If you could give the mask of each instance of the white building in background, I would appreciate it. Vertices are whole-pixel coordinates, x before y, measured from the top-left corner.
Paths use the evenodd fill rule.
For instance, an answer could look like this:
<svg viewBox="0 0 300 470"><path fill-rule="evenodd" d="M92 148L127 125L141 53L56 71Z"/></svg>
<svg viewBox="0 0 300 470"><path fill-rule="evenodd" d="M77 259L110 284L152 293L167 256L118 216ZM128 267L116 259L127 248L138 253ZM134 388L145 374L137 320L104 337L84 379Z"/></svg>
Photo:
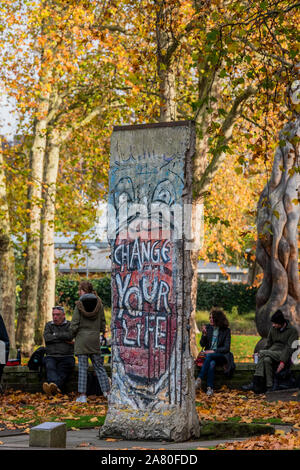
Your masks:
<svg viewBox="0 0 300 470"><path fill-rule="evenodd" d="M110 248L107 237L107 215L106 208L107 206L105 202L100 202L98 206L97 217L97 222L91 231L86 233L88 239L83 244L85 249L79 255L74 252L76 247L72 242L72 233L68 236L60 234L55 234L55 255L57 262L57 268L59 272L63 274L74 273L78 273L89 277L90 274L105 273L111 273Z"/></svg>
<svg viewBox="0 0 300 470"><path fill-rule="evenodd" d="M110 246L107 237L107 214L106 210L107 206L106 202L99 203L97 222L95 226L87 235L87 241L83 243L85 250L78 256L74 257L75 246L72 242L72 234L65 236L61 234L56 234L55 239L55 255L57 262L57 268L60 273L65 274L78 273L84 276L109 274L111 270ZM205 262L200 260L198 264L198 277L202 280L213 282L247 282L248 270L233 266L220 265L212 262ZM223 274L225 270L229 277Z"/></svg>
<svg viewBox="0 0 300 470"><path fill-rule="evenodd" d="M198 275L199 279L211 282L241 282L246 283L248 275L248 269L238 267L234 266L220 265L214 262L209 262L207 263L201 260L198 263ZM226 271L227 275L223 273Z"/></svg>

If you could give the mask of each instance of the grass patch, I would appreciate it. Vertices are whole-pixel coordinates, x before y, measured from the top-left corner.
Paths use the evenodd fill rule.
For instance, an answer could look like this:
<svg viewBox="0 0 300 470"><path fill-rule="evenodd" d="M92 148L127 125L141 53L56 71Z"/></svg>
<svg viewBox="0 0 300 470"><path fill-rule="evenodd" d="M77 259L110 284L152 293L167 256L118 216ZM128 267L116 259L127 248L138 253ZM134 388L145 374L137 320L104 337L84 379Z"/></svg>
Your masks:
<svg viewBox="0 0 300 470"><path fill-rule="evenodd" d="M254 349L256 345L260 338L259 336L249 335L232 335L231 342L231 350L234 356L236 362L253 362L253 355Z"/></svg>
<svg viewBox="0 0 300 470"><path fill-rule="evenodd" d="M226 420L229 422L238 423L241 421L241 417L240 416L236 416L234 417L230 417Z"/></svg>
<svg viewBox="0 0 300 470"><path fill-rule="evenodd" d="M66 423L67 431L73 428L80 429L84 429L97 427L103 425L105 420L105 416L84 415L79 417L76 419L68 419L61 417L50 417L50 418L38 416L34 419L22 418L18 419L9 422L12 424L21 425L25 427L28 425L30 428L38 425L42 423L47 421L56 422L62 422Z"/></svg>
<svg viewBox="0 0 300 470"><path fill-rule="evenodd" d="M80 419L71 419L59 418L59 417L51 419L51 421L54 421L65 422L68 430L73 428L80 429L92 428L96 427L101 426L103 425L105 420L105 416L100 416L96 417L93 415L84 415L86 416L77 417Z"/></svg>
<svg viewBox="0 0 300 470"><path fill-rule="evenodd" d="M265 419L257 418L253 418L252 422L254 423L261 424L273 424L282 425L287 424L289 423L285 423L282 419L278 418L271 418Z"/></svg>

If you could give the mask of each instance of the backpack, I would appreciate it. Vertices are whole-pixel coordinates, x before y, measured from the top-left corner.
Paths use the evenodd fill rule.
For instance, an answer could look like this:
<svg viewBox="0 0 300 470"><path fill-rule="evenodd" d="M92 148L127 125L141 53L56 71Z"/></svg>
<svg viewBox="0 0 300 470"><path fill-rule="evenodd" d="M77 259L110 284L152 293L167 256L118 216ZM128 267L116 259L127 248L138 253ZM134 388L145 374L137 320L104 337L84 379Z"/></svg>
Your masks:
<svg viewBox="0 0 300 470"><path fill-rule="evenodd" d="M39 371L40 375L41 374L43 366L44 366L44 359L43 361L46 352L46 348L44 347L40 347L34 351L29 360L27 365L29 369L30 370L35 371Z"/></svg>

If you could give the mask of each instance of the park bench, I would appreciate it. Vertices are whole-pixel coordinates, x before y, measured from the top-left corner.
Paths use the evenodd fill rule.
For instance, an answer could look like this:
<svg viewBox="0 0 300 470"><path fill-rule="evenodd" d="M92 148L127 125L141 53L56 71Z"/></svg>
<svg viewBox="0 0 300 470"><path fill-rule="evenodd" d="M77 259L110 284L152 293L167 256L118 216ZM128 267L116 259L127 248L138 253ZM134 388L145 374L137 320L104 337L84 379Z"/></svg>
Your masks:
<svg viewBox="0 0 300 470"><path fill-rule="evenodd" d="M33 393L38 392L42 392L42 383L46 378L44 374L40 379L39 371L30 371L27 366L15 366L13 367L5 367L3 372L2 383L4 390L7 389L20 390ZM242 385L248 384L252 380L255 369L255 364L251 362L252 363L236 363L236 369L233 376L230 378L226 377L222 367L216 369L215 380L215 390L219 389L223 386L226 386L230 389L236 389L240 390ZM67 385L67 392L77 392L78 371L78 367L76 364L74 370ZM291 370L298 384L300 383L300 365L292 365ZM110 355L107 354L104 365L109 376L111 376L111 372ZM199 370L195 366L195 378L198 374ZM92 366L88 366L91 373L93 370Z"/></svg>
<svg viewBox="0 0 300 470"><path fill-rule="evenodd" d="M41 371L37 370L30 370L27 365L25 366L20 366L16 361L16 365L9 365L4 368L2 379L2 386L3 390L10 389L33 393L42 392L42 385L45 380L46 382L46 374L44 366ZM67 393L77 391L78 381L78 365L75 364L74 370L70 376L66 389ZM111 350L106 346L101 348L104 361L104 365L109 376L111 375ZM90 364L88 370L88 375L94 371L93 367Z"/></svg>

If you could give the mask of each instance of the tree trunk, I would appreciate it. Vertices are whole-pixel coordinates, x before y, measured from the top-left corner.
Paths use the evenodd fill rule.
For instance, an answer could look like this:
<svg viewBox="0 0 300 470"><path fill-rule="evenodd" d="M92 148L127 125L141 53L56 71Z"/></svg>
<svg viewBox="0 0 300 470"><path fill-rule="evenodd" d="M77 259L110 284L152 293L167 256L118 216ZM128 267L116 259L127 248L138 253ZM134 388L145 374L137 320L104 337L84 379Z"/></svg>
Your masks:
<svg viewBox="0 0 300 470"><path fill-rule="evenodd" d="M174 65L172 62L172 55L178 45L174 40L171 32L172 30L172 7L168 6L166 1L162 0L163 1L157 2L156 21L157 60L157 69L159 84L160 108L159 122L175 121L177 117L176 88L176 75ZM176 7L173 13L175 15Z"/></svg>
<svg viewBox="0 0 300 470"><path fill-rule="evenodd" d="M160 100L161 98L160 107L160 117L159 121L162 122L173 121L177 119L176 89L175 74L173 70L171 69L164 70L160 69L159 71L160 93Z"/></svg>
<svg viewBox="0 0 300 470"><path fill-rule="evenodd" d="M284 314L297 328L300 333L300 289L298 267L298 226L300 211L298 196L300 189L300 176L298 171L300 124L299 114L284 126L279 136L280 144L275 153L271 177L263 191L259 200L257 224L258 238L256 254L258 262L263 269L264 277L257 294L256 305L256 323L258 332L264 339L267 335L271 325L270 317L279 307Z"/></svg>
<svg viewBox="0 0 300 470"><path fill-rule="evenodd" d="M34 347L34 327L37 310L37 299L39 272L40 240L41 205L42 189L43 165L46 146L47 117L47 112L49 108L49 99L44 99L40 105L40 118L36 121L34 140L31 152L30 159L31 179L28 192L28 208L30 212L30 220L27 234L26 247L25 274L22 288L17 327L17 340L21 347L22 352L27 355L31 353Z"/></svg>
<svg viewBox="0 0 300 470"><path fill-rule="evenodd" d="M16 295L15 272L15 268L13 247L11 241L11 236L9 214L6 192L6 183L3 168L3 156L0 150L0 215L1 219L0 230L0 313L4 320L10 341L10 346L11 350L15 350L15 307Z"/></svg>
<svg viewBox="0 0 300 470"><path fill-rule="evenodd" d="M55 300L55 276L54 227L56 187L59 159L60 147L58 143L57 135L53 131L48 140L48 144L45 159L44 172L43 205L41 221L40 258L39 286L38 289L38 312L35 325L35 340L36 344L42 344L44 327L46 322L51 320L51 315Z"/></svg>
<svg viewBox="0 0 300 470"><path fill-rule="evenodd" d="M190 348L192 356L196 359L199 351L199 347L197 343L197 338L196 336L199 332L198 326L196 320L197 297L198 283L198 271L199 251L195 250L191 252L191 257L193 272L192 276L191 289L192 310L190 320L191 333L190 336Z"/></svg>

